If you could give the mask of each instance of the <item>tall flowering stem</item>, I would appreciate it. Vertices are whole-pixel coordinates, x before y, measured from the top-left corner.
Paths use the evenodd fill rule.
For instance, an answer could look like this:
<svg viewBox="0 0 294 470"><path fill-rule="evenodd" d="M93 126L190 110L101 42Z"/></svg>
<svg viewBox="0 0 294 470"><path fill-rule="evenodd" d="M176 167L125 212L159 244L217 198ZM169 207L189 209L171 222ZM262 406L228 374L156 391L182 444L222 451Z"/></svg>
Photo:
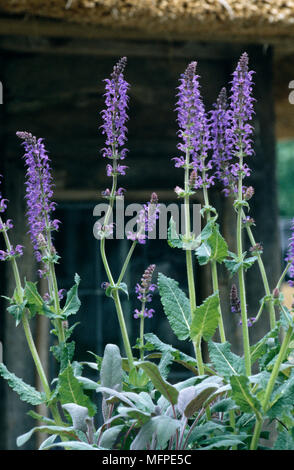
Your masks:
<svg viewBox="0 0 294 470"><path fill-rule="evenodd" d="M146 318L152 318L154 313L154 309L146 307L146 304L152 302L152 295L157 286L152 283L152 277L154 273L155 267L154 263L147 268L142 276L140 284L138 282L135 289L138 299L141 303L141 309L135 309L134 318L140 319L140 359L144 361L144 322Z"/></svg>
<svg viewBox="0 0 294 470"><path fill-rule="evenodd" d="M129 88L129 84L124 80L124 71L127 60L124 56L114 67L110 78L105 80L106 84L105 103L106 107L102 112L103 125L101 126L102 132L106 137L106 147L102 149L102 156L112 161L106 165L107 175L112 178L112 185L111 190L107 189L101 194L109 200L109 204L101 231L100 251L102 260L112 292L125 349L127 356L130 369L134 368L134 361L127 330L117 285L115 282L110 269L105 250L105 243L107 235L112 232L112 226L109 226L109 220L114 206L115 198L123 194L123 189L117 189L117 183L118 175L124 175L127 167L118 163L125 158L127 150L124 146L127 139L126 136L127 131L126 124L128 117L127 113L128 101L128 97L127 92ZM131 249L133 253L136 242L135 240ZM120 277L122 280L124 272ZM123 266L125 271L127 266Z"/></svg>
<svg viewBox="0 0 294 470"><path fill-rule="evenodd" d="M233 152L230 127L231 125L232 112L229 106L226 88L222 88L214 108L211 112L210 124L211 128L212 154L212 159L216 177L223 187L223 194L226 196L236 196L238 189L238 174L236 171L236 167L233 162L234 153ZM256 252L257 260L266 296L270 299L271 293L265 269L262 258L261 253ZM271 328L275 327L275 311L273 301L269 299L268 304ZM245 226L252 247L256 247L256 242L251 227L252 223L246 223ZM244 199L247 201L254 195L254 191L253 187L243 188ZM246 164L243 164L243 169L246 176L250 176L250 170ZM242 216L246 221L244 210Z"/></svg>
<svg viewBox="0 0 294 470"><path fill-rule="evenodd" d="M7 256L1 258L2 261L9 261L11 264L15 282L16 288L15 294L16 298L14 299L17 303L22 304L24 300L24 291L22 285L18 266L16 258L22 254L14 249L10 241L8 230L13 229L13 222L9 219L4 223L1 214L0 216L0 232L2 232L6 248L6 253L14 253L13 255ZM22 315L21 320L27 343L29 348L46 397L49 400L51 396L51 390L36 347L30 327L29 320L29 313L26 309ZM63 423L56 405L52 404L49 408L55 421L56 425L62 425ZM4 213L7 207L6 203L7 199L3 199L0 192L0 214Z"/></svg>
<svg viewBox="0 0 294 470"><path fill-rule="evenodd" d="M198 78L196 74L197 62L192 62L188 66L185 72L181 76L177 95L178 99L176 107L180 141L178 148L185 156L175 158L175 166L184 168L184 191L180 191L184 199L185 223L185 239L188 244L191 239L190 202L190 197L194 192L191 187L191 174L194 187L199 184L198 171L204 163L198 160L198 151L206 142L204 123L201 119L203 115L203 109L200 94ZM194 274L191 249L187 246L186 249L186 264L188 285L191 313L192 319L196 309L196 296ZM200 341L194 347L197 360L199 374L204 374L204 369Z"/></svg>
<svg viewBox="0 0 294 470"><path fill-rule="evenodd" d="M242 230L243 206L247 203L243 197L243 180L247 173L247 168L244 163L244 158L253 154L251 134L252 136L252 127L250 123L254 115L252 92L252 78L253 72L248 70L248 57L247 53L243 53L233 74L230 101L230 126L227 132L227 140L228 146L234 157L238 159L238 163L234 164L232 169L238 176L238 199L235 201L234 206L237 212L237 250L238 258L242 261L243 248L242 239ZM249 376L251 373L251 367L250 348L248 328L247 309L244 273L242 264L238 271L240 295L242 325L243 343L246 372Z"/></svg>
<svg viewBox="0 0 294 470"><path fill-rule="evenodd" d="M59 258L54 247L52 239L52 232L58 230L60 222L52 217L56 204L52 201L53 191L52 177L49 158L42 139L38 139L29 132L17 132L17 136L22 140L25 151L24 157L26 169L26 188L27 216L30 236L37 262L43 262L45 268L38 271L41 277L47 277L50 295L53 300L56 314L61 315L59 292L55 270L55 264ZM62 321L57 319L55 323L57 329L59 341L64 343L65 339L65 334Z"/></svg>

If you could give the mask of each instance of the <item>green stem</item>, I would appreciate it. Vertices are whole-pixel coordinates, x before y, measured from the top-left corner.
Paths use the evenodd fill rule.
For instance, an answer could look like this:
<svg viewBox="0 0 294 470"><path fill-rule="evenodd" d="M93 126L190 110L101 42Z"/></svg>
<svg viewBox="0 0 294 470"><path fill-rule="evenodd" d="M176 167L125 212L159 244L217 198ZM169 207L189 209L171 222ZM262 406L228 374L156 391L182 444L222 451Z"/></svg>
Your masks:
<svg viewBox="0 0 294 470"><path fill-rule="evenodd" d="M250 446L250 450L256 450L257 448L260 435L262 427L263 421L262 419L258 418L257 417L254 431L254 432Z"/></svg>
<svg viewBox="0 0 294 470"><path fill-rule="evenodd" d="M285 336L282 343L278 356L276 360L270 377L266 389L264 399L262 403L262 408L265 415L268 410L269 402L281 365L286 355L288 347L292 337L293 333L293 327L289 327ZM257 420L252 441L250 448L252 450L256 450L258 443L262 426L263 420Z"/></svg>
<svg viewBox="0 0 294 470"><path fill-rule="evenodd" d="M212 285L213 283L213 292L219 292L218 278L217 269L217 262L214 260L212 260L211 263ZM220 334L221 342L225 342L226 341L225 330L224 328L222 312L220 302L218 306L219 318L219 332ZM204 200L205 206L209 207L209 201L208 192L206 186L204 186L203 189ZM207 213L207 222L209 222L211 218L209 210ZM206 178L205 175L205 170L203 170L203 174L202 178L204 182Z"/></svg>
<svg viewBox="0 0 294 470"><path fill-rule="evenodd" d="M211 265L212 274L213 292L219 292L218 278L217 269L217 265L215 260L212 260ZM224 327L220 302L218 306L219 316L219 326L220 338L222 343L226 342L225 330Z"/></svg>
<svg viewBox="0 0 294 470"><path fill-rule="evenodd" d="M187 242L191 236L190 211L190 198L188 193L190 188L189 187L189 177L190 155L189 150L187 150L186 153L184 183L185 194L184 199L185 230L185 237ZM197 305L196 300L196 295L194 273L193 266L192 253L190 249L186 249L186 265L188 286L191 316L192 321L195 314ZM201 347L201 337L199 341L193 342L194 349L197 362L198 373L201 375L204 374L204 370Z"/></svg>
<svg viewBox="0 0 294 470"><path fill-rule="evenodd" d="M124 263L120 274L117 283L118 286L122 281L126 271L132 255L135 248L137 244L137 240L134 240L132 244L129 251Z"/></svg>
<svg viewBox="0 0 294 470"><path fill-rule="evenodd" d="M242 328L243 344L245 364L245 368L247 376L251 376L251 367L250 348L248 327L247 316L247 310L246 295L244 274L244 270L242 264L238 271L239 286L240 292L241 315L242 323ZM240 204L237 209L237 251L238 257L241 262L242 259L243 250L242 241L242 224L243 210ZM242 175L240 172L238 183L238 199L240 203L243 199L242 189L243 179ZM243 164L243 157L241 153L239 166L242 172Z"/></svg>
<svg viewBox="0 0 294 470"><path fill-rule="evenodd" d="M140 322L140 358L142 362L144 359L144 318L145 302L142 303Z"/></svg>
<svg viewBox="0 0 294 470"><path fill-rule="evenodd" d="M26 339L35 365L41 382L47 399L48 400L50 399L51 393L50 389L45 372L42 365L39 355L34 342L29 323L28 318L28 314L26 311L22 316L22 323ZM11 263L16 286L17 293L19 300L23 300L23 291L20 278L19 270L15 258L12 258ZM49 407L53 417L57 425L62 425L63 423L56 405L52 405ZM6 231L4 231L3 234L7 250L10 251L12 249L10 241ZM0 219L0 223L3 224L1 217Z"/></svg>
<svg viewBox="0 0 294 470"><path fill-rule="evenodd" d="M201 338L199 338L194 344L194 348L195 350L197 363L198 373L200 375L204 375L204 366L202 357L201 344Z"/></svg>
<svg viewBox="0 0 294 470"><path fill-rule="evenodd" d="M242 325L243 344L245 364L245 368L247 376L251 375L251 369L250 348L248 327L247 316L247 312L246 297L245 286L244 271L242 265L239 269L238 274L240 294L241 313ZM242 219L241 212L239 209L238 213L237 224L237 234L238 256L240 260L242 257Z"/></svg>
<svg viewBox="0 0 294 470"><path fill-rule="evenodd" d="M130 369L131 370L134 366L134 361L132 353L128 335L124 318L118 291L114 289L113 296L113 297L115 304L118 318L122 336L125 350L127 356Z"/></svg>
<svg viewBox="0 0 294 470"><path fill-rule="evenodd" d="M263 261L260 253L257 253L257 259L260 272L266 296L270 296L272 294L271 293L266 273ZM269 302L269 308L270 324L272 330L275 326L276 322L275 311L274 305L272 300L270 301ZM255 240L251 229L250 226L246 226L247 233L252 246L253 248L256 244ZM242 209L242 217L246 218L245 217L244 211Z"/></svg>
<svg viewBox="0 0 294 470"><path fill-rule="evenodd" d="M276 286L276 289L280 289L282 283L290 267L293 262L293 257L287 264L283 272L282 273L280 278Z"/></svg>

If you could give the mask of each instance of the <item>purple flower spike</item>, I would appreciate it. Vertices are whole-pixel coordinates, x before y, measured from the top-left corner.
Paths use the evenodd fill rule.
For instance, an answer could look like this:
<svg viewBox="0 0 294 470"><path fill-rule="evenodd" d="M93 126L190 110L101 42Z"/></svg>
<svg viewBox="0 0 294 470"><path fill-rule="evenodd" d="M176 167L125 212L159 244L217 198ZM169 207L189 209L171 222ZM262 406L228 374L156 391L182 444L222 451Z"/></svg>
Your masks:
<svg viewBox="0 0 294 470"><path fill-rule="evenodd" d="M16 258L22 256L23 254L23 246L21 245L16 245L15 248L13 246L8 252L8 250L6 251L0 250L0 260L3 261L11 260L12 258Z"/></svg>
<svg viewBox="0 0 294 470"><path fill-rule="evenodd" d="M212 167L210 163L205 163L210 145L208 121L200 92L199 77L196 73L197 62L191 62L188 66L184 74L181 75L177 96L178 100L176 104L177 117L177 121L180 129L178 134L182 141L178 145L178 149L185 154L189 152L192 158L192 162L190 168L200 172L209 170ZM204 182L199 175L195 182L194 190L204 186L209 187L214 184L213 177L206 177ZM181 167L185 166L185 158L182 156L174 158L176 167Z"/></svg>
<svg viewBox="0 0 294 470"><path fill-rule="evenodd" d="M105 79L106 84L105 103L106 107L102 112L102 117L104 122L102 126L102 133L106 135L106 147L102 151L103 157L116 160L125 158L127 151L123 146L127 140L126 136L127 132L126 122L128 119L127 111L128 105L128 97L127 93L130 85L125 81L123 73L126 66L127 60L124 56L114 67L110 79ZM107 172L108 176L113 175L113 170L110 169L111 165L108 165ZM121 174L125 174L124 171L126 167L122 166L120 170L116 170Z"/></svg>
<svg viewBox="0 0 294 470"><path fill-rule="evenodd" d="M56 219L52 220L51 215L55 208L55 203L51 201L53 194L53 186L51 173L50 162L42 138L38 139L30 133L26 132L17 132L16 135L23 140L23 145L25 149L24 159L27 170L26 175L26 188L27 214L30 236L32 244L34 248L37 261L41 261L42 257L40 250L40 238L46 242L42 245L48 245L48 238L52 230L58 230L60 222Z"/></svg>
<svg viewBox="0 0 294 470"><path fill-rule="evenodd" d="M227 146L228 151L233 155L239 157L242 155L244 157L253 155L252 141L251 136L252 136L253 126L248 122L252 120L254 113L253 104L255 100L252 96L252 87L253 83L252 78L254 72L248 70L248 53L243 53L233 74L231 90L229 114L230 125L226 132Z"/></svg>
<svg viewBox="0 0 294 470"><path fill-rule="evenodd" d="M291 264L288 273L290 279L287 283L292 287L294 287L294 217L292 220L291 229L292 231L291 236L289 240L288 251L287 255L285 259L286 263L290 262L291 260Z"/></svg>
<svg viewBox="0 0 294 470"><path fill-rule="evenodd" d="M152 193L150 201L146 204L143 205L143 209L139 212L138 217L136 221L137 227L137 233L131 232L127 232L127 239L134 241L138 241L141 244L145 244L148 237L148 233L152 232L155 228L156 224L156 221L159 217L160 208L160 204L158 204L158 197L156 193Z"/></svg>
<svg viewBox="0 0 294 470"><path fill-rule="evenodd" d="M234 283L231 287L230 296L230 302L231 312L234 313L240 313L241 311L241 307L237 288L235 284Z"/></svg>
<svg viewBox="0 0 294 470"><path fill-rule="evenodd" d="M154 292L157 287L156 285L152 283L152 279L156 265L152 264L145 271L141 278L141 282L136 284L135 291L137 295L137 299L142 303L142 310L136 309L134 311L134 318L142 318L140 317L148 318L152 318L154 313L155 313L154 309L149 309L145 307L145 303L150 303L152 300L152 296Z"/></svg>
<svg viewBox="0 0 294 470"><path fill-rule="evenodd" d="M211 139L212 155L212 163L215 169L215 177L223 184L224 188L223 193L228 196L233 188L236 188L238 179L235 174L233 174L231 166L232 154L226 140L226 134L230 124L226 89L224 86L220 92L216 102L213 106L214 109L210 111L210 119L209 119Z"/></svg>

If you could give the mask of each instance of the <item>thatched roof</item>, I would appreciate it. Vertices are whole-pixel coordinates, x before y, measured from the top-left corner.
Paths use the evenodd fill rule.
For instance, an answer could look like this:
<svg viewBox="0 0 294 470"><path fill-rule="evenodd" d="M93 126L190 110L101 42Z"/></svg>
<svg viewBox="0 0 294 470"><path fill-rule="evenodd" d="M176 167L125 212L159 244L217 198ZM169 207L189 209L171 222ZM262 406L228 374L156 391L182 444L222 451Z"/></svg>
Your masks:
<svg viewBox="0 0 294 470"><path fill-rule="evenodd" d="M53 0L40 2L40 0L0 0L0 11L10 14L24 14L35 17L61 19L76 23L86 23L100 26L127 29L133 29L155 34L174 34L195 36L209 39L210 36L242 38L258 40L270 40L274 38L285 38L294 36L294 0L135 0Z"/></svg>

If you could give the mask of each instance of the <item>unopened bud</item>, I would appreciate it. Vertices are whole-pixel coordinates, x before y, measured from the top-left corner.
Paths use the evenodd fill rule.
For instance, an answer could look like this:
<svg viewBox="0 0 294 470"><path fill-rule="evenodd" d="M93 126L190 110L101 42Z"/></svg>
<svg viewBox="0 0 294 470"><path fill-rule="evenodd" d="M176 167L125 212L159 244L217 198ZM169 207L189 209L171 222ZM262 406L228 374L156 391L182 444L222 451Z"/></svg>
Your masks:
<svg viewBox="0 0 294 470"><path fill-rule="evenodd" d="M278 299L280 294L280 292L278 288L276 287L273 291L273 298Z"/></svg>
<svg viewBox="0 0 294 470"><path fill-rule="evenodd" d="M247 201L251 199L253 197L254 193L255 192L253 187L251 186L249 186L246 190L245 192L244 199Z"/></svg>
<svg viewBox="0 0 294 470"><path fill-rule="evenodd" d="M193 189L195 188L196 181L197 177L197 171L195 170L193 170L190 175L189 182L189 187Z"/></svg>

